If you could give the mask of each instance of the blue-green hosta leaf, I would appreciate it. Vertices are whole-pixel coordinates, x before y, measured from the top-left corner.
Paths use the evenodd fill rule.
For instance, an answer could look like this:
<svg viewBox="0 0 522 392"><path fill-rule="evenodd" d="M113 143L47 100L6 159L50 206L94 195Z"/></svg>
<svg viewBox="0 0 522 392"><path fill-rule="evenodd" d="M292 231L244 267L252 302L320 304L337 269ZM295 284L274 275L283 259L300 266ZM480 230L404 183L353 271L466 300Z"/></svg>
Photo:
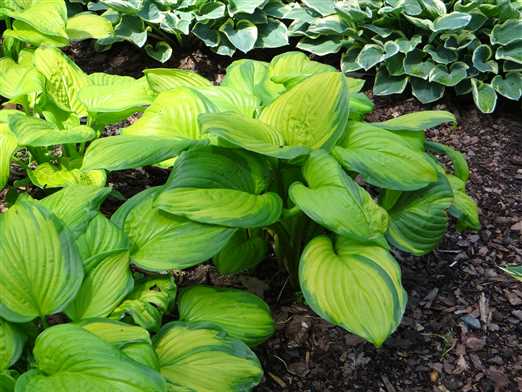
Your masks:
<svg viewBox="0 0 522 392"><path fill-rule="evenodd" d="M359 54L356 60L357 64L365 70L368 70L378 64L382 62L386 59L384 48L378 45L374 44L366 44L359 53Z"/></svg>
<svg viewBox="0 0 522 392"><path fill-rule="evenodd" d="M74 41L79 41L87 39L101 39L109 37L113 32L113 27L111 22L106 18L91 12L83 12L73 16L67 20L66 31L69 38Z"/></svg>
<svg viewBox="0 0 522 392"><path fill-rule="evenodd" d="M522 96L522 73L518 72L510 72L503 78L502 76L498 75L493 79L491 84L498 93L507 98L515 101L519 101Z"/></svg>
<svg viewBox="0 0 522 392"><path fill-rule="evenodd" d="M4 370L10 367L20 358L26 339L23 333L19 330L17 326L0 318L0 374ZM2 391L1 386L0 391Z"/></svg>
<svg viewBox="0 0 522 392"><path fill-rule="evenodd" d="M408 53L404 60L404 69L407 75L427 80L431 71L436 65L430 58L426 58L423 52L419 50L415 50Z"/></svg>
<svg viewBox="0 0 522 392"><path fill-rule="evenodd" d="M440 84L444 86L453 87L455 86L467 78L467 71L469 68L469 66L463 62L455 62L449 66L449 70L445 65L440 64L435 66L432 70L429 75L429 83L436 83Z"/></svg>
<svg viewBox="0 0 522 392"><path fill-rule="evenodd" d="M40 147L51 146L60 144L79 143L90 141L96 137L96 133L92 128L82 125L67 129L60 129L50 122L38 118L21 115L9 117L9 126L12 132L16 137L18 145L23 146Z"/></svg>
<svg viewBox="0 0 522 392"><path fill-rule="evenodd" d="M225 17L226 10L226 6L223 2L217 1L209 1L204 3L198 11L198 13L196 16L196 20L201 21L212 20L219 19Z"/></svg>
<svg viewBox="0 0 522 392"><path fill-rule="evenodd" d="M277 129L282 135L287 145L292 146L296 145L309 147L313 149L323 148L331 149L343 134L347 124L349 113L349 106L348 102L349 96L346 79L341 73L333 72L327 72L314 75L299 84L276 99L261 113L260 120Z"/></svg>
<svg viewBox="0 0 522 392"><path fill-rule="evenodd" d="M34 170L28 170L27 173L32 183L37 186L43 189L52 188L58 188L70 185L87 185L101 187L105 185L107 176L103 170L84 171L79 169L69 169L64 166L55 166L47 162L37 166Z"/></svg>
<svg viewBox="0 0 522 392"><path fill-rule="evenodd" d="M2 294L0 301L0 316L13 322L25 322L62 311L78 292L83 276L82 264L74 244L72 235L56 217L46 209L28 201L21 201L0 216L0 260L0 290Z"/></svg>
<svg viewBox="0 0 522 392"><path fill-rule="evenodd" d="M453 202L453 192L445 176L440 173L437 182L423 189L413 192L403 193L393 207L389 210L390 222L387 238L393 245L402 250L418 256L426 254L433 250L441 240L448 226L448 220L447 211Z"/></svg>
<svg viewBox="0 0 522 392"><path fill-rule="evenodd" d="M299 49L312 53L318 56L325 56L329 54L337 53L341 50L342 46L342 40L336 37L328 36L324 37L320 37L316 39L312 39L307 37L302 38L298 43L296 47Z"/></svg>
<svg viewBox="0 0 522 392"><path fill-rule="evenodd" d="M74 390L81 386L82 390L103 391L116 390L124 392L167 392L165 382L158 372L129 358L118 349L95 334L86 330L80 326L69 324L62 324L47 329L37 337L33 351L35 362L35 368L21 376L17 383L17 389L21 392L47 392L51 390L58 392L66 392Z"/></svg>
<svg viewBox="0 0 522 392"><path fill-rule="evenodd" d="M159 331L163 315L171 310L175 299L177 290L175 282L172 278L156 278L146 280L136 285L133 291L127 297L111 314L110 318L119 320L129 318L136 324L148 330Z"/></svg>
<svg viewBox="0 0 522 392"><path fill-rule="evenodd" d="M235 113L226 113L204 114L199 117L201 127L203 131L219 137L232 144L257 153L282 159L294 159L306 155L310 152L310 148L303 146L290 146L286 145L283 135L276 129L266 124L260 120L248 118Z"/></svg>
<svg viewBox="0 0 522 392"><path fill-rule="evenodd" d="M472 18L470 14L461 12L455 11L439 17L433 21L433 31L437 32L449 30L458 30L463 28L467 26L470 22Z"/></svg>
<svg viewBox="0 0 522 392"><path fill-rule="evenodd" d="M432 33L435 29L434 25L432 20L421 18L416 17L408 15L404 15L407 20L413 24L413 25L422 30L426 30Z"/></svg>
<svg viewBox="0 0 522 392"><path fill-rule="evenodd" d="M13 133L9 131L7 124L0 123L0 191L6 185L10 175L10 167L11 159L18 146L17 142L16 137Z"/></svg>
<svg viewBox="0 0 522 392"><path fill-rule="evenodd" d="M91 220L97 216L99 208L102 203L111 191L111 188L103 188L94 186L78 185L71 185L50 195L39 201L39 203L49 210L61 220L73 233L76 239L85 230Z"/></svg>
<svg viewBox="0 0 522 392"><path fill-rule="evenodd" d="M510 44L501 47L497 49L495 58L498 60L508 60L518 64L522 64L522 41L517 41Z"/></svg>
<svg viewBox="0 0 522 392"><path fill-rule="evenodd" d="M101 0L100 2L108 7L124 14L135 14L139 12L143 8L144 4L144 0Z"/></svg>
<svg viewBox="0 0 522 392"><path fill-rule="evenodd" d="M420 102L425 104L437 101L437 100L441 99L444 94L445 90L445 86L435 83L431 83L425 80L417 78L412 78L410 81L412 89L412 93Z"/></svg>
<svg viewBox="0 0 522 392"><path fill-rule="evenodd" d="M159 163L176 156L182 151L198 143L198 141L184 138L175 138L160 136L117 135L117 136L107 137L95 140L88 148L85 155L82 170L88 170L103 169L111 171L142 167Z"/></svg>
<svg viewBox="0 0 522 392"><path fill-rule="evenodd" d="M249 391L261 381L263 373L260 363L254 353L242 342L232 338L223 331L207 323L193 323L172 322L164 326L154 341L154 346L160 362L160 372L167 381L172 391L210 391L214 392Z"/></svg>
<svg viewBox="0 0 522 392"><path fill-rule="evenodd" d="M380 96L390 95L395 94L400 94L404 91L407 86L409 79L407 76L393 76L389 74L385 67L381 67L377 73L375 79L373 89L374 94Z"/></svg>
<svg viewBox="0 0 522 392"><path fill-rule="evenodd" d="M172 69L159 68L155 69L146 69L144 72L151 89L158 94L179 87L205 87L212 86L211 82L195 72L182 69Z"/></svg>
<svg viewBox="0 0 522 392"><path fill-rule="evenodd" d="M59 49L47 47L39 47L34 53L34 64L36 68L46 78L46 94L50 96L58 107L64 111L76 113L80 116L88 115L86 109L79 99L78 96L80 89L88 85L89 81L87 75L70 59L63 53Z"/></svg>
<svg viewBox="0 0 522 392"><path fill-rule="evenodd" d="M483 113L491 113L495 110L497 99L497 95L495 89L489 84L483 82L477 79L471 79L472 87L472 93L475 104Z"/></svg>
<svg viewBox="0 0 522 392"><path fill-rule="evenodd" d="M258 33L258 38L255 44L255 48L278 48L289 44L288 31L286 25L282 22L278 20L273 19L269 19L267 24L257 25Z"/></svg>
<svg viewBox="0 0 522 392"><path fill-rule="evenodd" d="M395 40L395 42L399 45L399 49L400 53L406 54L412 51L418 47L422 42L422 36L418 34L414 34L411 39L404 38L402 37Z"/></svg>
<svg viewBox="0 0 522 392"><path fill-rule="evenodd" d="M376 241L381 243L388 224L388 218L385 210L378 206L373 200L369 193L361 187L349 176L343 170L335 159L322 150L312 152L303 169L303 175L308 186L298 182L291 184L289 191L289 195L292 201L307 215L316 222L340 235L368 242Z"/></svg>
<svg viewBox="0 0 522 392"><path fill-rule="evenodd" d="M392 119L380 122L374 122L370 125L392 131L419 131L437 127L448 122L454 124L457 122L456 118L452 113L445 111L434 111L428 110L426 111L412 112Z"/></svg>
<svg viewBox="0 0 522 392"><path fill-rule="evenodd" d="M496 24L491 31L490 37L492 45L508 45L514 42L522 40L522 21L518 19L507 19L504 23L500 24Z"/></svg>
<svg viewBox="0 0 522 392"><path fill-rule="evenodd" d="M128 200L112 217L112 221L128 235L131 243L131 261L141 268L151 271L161 271L188 268L211 258L223 248L236 230L220 226L202 224L166 214L153 206L156 198L163 188L150 188Z"/></svg>
<svg viewBox="0 0 522 392"><path fill-rule="evenodd" d="M263 0L228 0L228 10L231 16L233 16L238 13L252 14L257 8L262 6L267 1Z"/></svg>
<svg viewBox="0 0 522 392"><path fill-rule="evenodd" d="M67 18L67 13L66 4L60 0L33 0L29 6L24 8L24 9L17 12L11 12L9 16L15 19L26 23L39 32L46 35L67 39L68 37L65 29Z"/></svg>
<svg viewBox="0 0 522 392"><path fill-rule="evenodd" d="M220 31L222 31L233 45L242 52L246 53L253 49L258 38L258 30L255 24L247 20L243 19L236 22L232 19L228 19L220 28Z"/></svg>
<svg viewBox="0 0 522 392"><path fill-rule="evenodd" d="M458 52L446 48L441 46L440 47L436 47L430 44L424 46L423 51L429 54L432 60L437 63L446 65L450 64L454 62L458 59Z"/></svg>
<svg viewBox="0 0 522 392"><path fill-rule="evenodd" d="M472 59L474 67L481 72L487 72L498 73L498 63L490 58L494 57L493 56L493 51L491 47L487 45L479 45L474 49Z"/></svg>
<svg viewBox="0 0 522 392"><path fill-rule="evenodd" d="M402 140L401 136L368 123L353 122L349 126L347 136L339 146L334 148L334 155L347 170L354 171L360 174L370 184L384 188L406 191L420 189L437 180L437 174L435 169L422 152L414 149Z"/></svg>
<svg viewBox="0 0 522 392"><path fill-rule="evenodd" d="M32 62L28 64L20 62L18 63L9 58L5 57L0 59L0 95L10 99L15 98L35 92L40 92L43 86L43 82L41 76L32 64ZM28 52L23 52L19 56L23 56L24 53L30 57L33 55Z"/></svg>
<svg viewBox="0 0 522 392"><path fill-rule="evenodd" d="M205 322L217 325L227 332L229 336L240 340L251 346L258 345L270 337L275 332L275 325L268 306L262 299L251 293L241 290L226 288L216 288L204 286L194 286L183 291L178 305L180 320L190 323Z"/></svg>
<svg viewBox="0 0 522 392"><path fill-rule="evenodd" d="M473 230L480 230L480 221L476 202L467 194L465 189L466 183L459 178L451 175L447 175L448 181L452 189L454 196L453 202L449 209L449 213L457 219L457 229L462 230L470 229Z"/></svg>
<svg viewBox="0 0 522 392"><path fill-rule="evenodd" d="M320 236L312 240L306 247L301 257L299 268L299 280L302 291L308 305L323 318L365 339L378 347L393 333L400 323L407 301L407 295L401 284L401 275L399 265L389 252L378 246L361 244L342 237L336 237L335 244L326 236Z"/></svg>
<svg viewBox="0 0 522 392"><path fill-rule="evenodd" d="M251 233L247 230L242 229L237 231L222 250L213 258L213 262L220 274L231 274L245 271L251 269L264 260L268 252L268 244L260 232Z"/></svg>
<svg viewBox="0 0 522 392"><path fill-rule="evenodd" d="M500 267L503 271L504 271L510 275L515 279L522 282L522 265L508 265L510 266Z"/></svg>
<svg viewBox="0 0 522 392"><path fill-rule="evenodd" d="M152 58L161 63L164 63L168 61L172 55L173 51L172 47L168 42L164 41L158 41L154 46L150 44L145 45L144 49L147 54Z"/></svg>

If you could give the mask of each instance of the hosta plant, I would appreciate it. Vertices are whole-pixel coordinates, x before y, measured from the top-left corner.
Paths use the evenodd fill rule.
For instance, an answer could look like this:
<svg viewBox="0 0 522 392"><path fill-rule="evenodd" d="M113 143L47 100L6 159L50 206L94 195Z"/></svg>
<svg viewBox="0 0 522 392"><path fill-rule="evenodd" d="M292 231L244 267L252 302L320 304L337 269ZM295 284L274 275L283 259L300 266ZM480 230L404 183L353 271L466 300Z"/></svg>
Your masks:
<svg viewBox="0 0 522 392"><path fill-rule="evenodd" d="M424 255L436 247L448 228L450 215L456 217L458 229L477 229L479 225L476 204L465 192L469 171L463 155L447 146L425 140L425 129L456 121L449 112L433 111L413 113L381 122L365 122L364 115L373 109L371 102L358 91L362 82L345 76L331 67L310 60L301 53L291 52L274 58L271 63L241 60L231 64L221 86L215 86L195 73L174 69L146 70L145 74L152 90L159 94L140 118L115 136L97 139L88 146L81 170L122 170L150 165L173 166L165 185L147 189L128 200L112 218L112 222L126 232L130 242L129 261L141 270L155 272L189 268L211 259L222 273L232 273L252 269L272 249L302 290L306 302L323 318L380 346L399 324L408 299L402 286L400 268L393 255L393 248L416 255ZM219 306L215 305L216 316L210 321L221 321L228 325L231 336L242 337L249 343L257 343L257 338L233 329L235 320L224 320ZM180 303L180 317L200 321L201 308L185 305ZM226 296L210 289L185 294L190 298L203 293L226 300ZM442 155L448 156L452 164L444 167L437 159ZM108 97L98 96L105 103Z"/></svg>
<svg viewBox="0 0 522 392"><path fill-rule="evenodd" d="M97 41L100 48L106 47L117 41L127 41L144 48L150 56L161 62L167 61L171 56L173 50L171 44L183 41L190 35L194 36L214 51L223 55L231 56L237 51L246 53L255 48L273 48L288 45L287 26L279 19L287 8L281 0L259 0L249 1L227 0L216 1L196 0L181 1L143 0L124 1L118 0L99 0L87 4L89 9L103 12L102 15L112 21L114 26L114 32L110 37ZM155 43L146 43L149 37L154 39Z"/></svg>
<svg viewBox="0 0 522 392"><path fill-rule="evenodd" d="M274 324L267 305L255 295L235 289L216 289L204 286L194 286L182 289L178 301L179 320L174 319L173 310L177 292L174 280L168 275L144 275L133 271L131 257L135 245L128 237L128 226L118 226L118 219L109 219L99 212L99 206L111 190L103 187L72 185L40 200L35 200L23 195L7 212L0 215L0 337L0 388L1 392L96 391L149 392L186 391L248 391L260 382L263 373L258 359L249 347L262 343L274 332ZM156 235L156 227L150 226L148 236ZM128 205L115 215L128 214ZM133 209L129 213L139 215L145 212Z"/></svg>
<svg viewBox="0 0 522 392"><path fill-rule="evenodd" d="M289 35L301 37L297 47L319 55L342 52L341 68L347 73L375 70L374 94L379 95L401 94L410 84L413 95L423 103L434 102L441 98L447 89L453 89L457 95L472 94L475 104L482 112L489 113L494 111L498 95L517 101L522 97L522 2L518 0L466 0L452 1L430 0L397 1L387 0L343 1L329 0L296 2L284 17L294 19L289 28Z"/></svg>

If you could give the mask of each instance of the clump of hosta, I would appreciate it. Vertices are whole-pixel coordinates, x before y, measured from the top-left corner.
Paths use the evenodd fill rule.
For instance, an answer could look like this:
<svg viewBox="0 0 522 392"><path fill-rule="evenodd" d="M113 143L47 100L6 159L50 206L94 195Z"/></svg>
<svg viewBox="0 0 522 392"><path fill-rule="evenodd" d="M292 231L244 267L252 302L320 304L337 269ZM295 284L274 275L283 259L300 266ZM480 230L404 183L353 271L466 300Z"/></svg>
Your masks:
<svg viewBox="0 0 522 392"><path fill-rule="evenodd" d="M288 34L286 25L279 19L286 9L286 4L279 0L261 0L241 1L233 0L211 1L202 0L178 1L164 1L134 0L130 1L112 0L101 0L87 4L91 10L103 11L102 15L111 20L114 25L114 34L110 37L97 42L102 47L120 41L129 41L140 47L144 46L149 55L159 61L166 62L172 55L172 41L182 41L186 36L193 35L218 54L231 56L237 51L246 53L255 48L273 48L288 45ZM150 36L157 41L154 45L146 43Z"/></svg>
<svg viewBox="0 0 522 392"><path fill-rule="evenodd" d="M376 95L387 95L401 93L410 85L413 95L423 103L430 103L442 98L447 89L454 89L457 95L471 94L478 108L486 114L494 111L498 94L515 101L521 100L522 92L522 2L513 0L499 1L462 0L451 2L436 0L394 1L390 0L345 1L325 0L295 3L285 17L294 19L289 28L289 35L301 37L298 47L319 55L342 52L341 68L347 73L375 70L374 91Z"/></svg>

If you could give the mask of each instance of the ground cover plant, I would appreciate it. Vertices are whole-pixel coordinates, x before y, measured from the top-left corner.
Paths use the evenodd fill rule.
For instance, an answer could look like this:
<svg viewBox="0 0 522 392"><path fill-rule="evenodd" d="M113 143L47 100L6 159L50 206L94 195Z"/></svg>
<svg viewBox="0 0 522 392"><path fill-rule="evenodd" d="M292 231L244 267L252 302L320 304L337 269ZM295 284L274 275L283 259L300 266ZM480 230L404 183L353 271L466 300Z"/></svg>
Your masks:
<svg viewBox="0 0 522 392"><path fill-rule="evenodd" d="M402 93L409 84L414 96L422 103L434 102L443 97L447 89L453 89L457 95L472 94L475 103L482 112L489 113L494 111L498 94L512 100L519 101L522 95L522 2L515 0L462 1L418 0L409 1L373 0L356 2L327 0L323 1L305 1L301 4L296 4L292 13L286 15L294 20L289 28L289 35L300 37L298 48L320 55L342 52L341 68L347 73L375 70L374 94L385 95Z"/></svg>
<svg viewBox="0 0 522 392"><path fill-rule="evenodd" d="M407 301L398 264L391 252L392 247L420 256L435 248L447 229L450 214L462 229L479 227L475 202L464 192L469 173L463 155L449 147L425 140L424 130L456 119L448 112L437 111L419 112L381 122L363 121L374 105L360 90L362 81L347 78L333 68L310 60L303 54L292 52L277 57L270 63L242 59L232 64L219 87L195 73L178 69L148 69L142 79L121 78L103 74L85 75L56 49L41 47L33 51L31 63L46 80L36 102L43 96L60 109L61 118L89 125L98 137L104 125L115 122L132 112L144 110L140 118L115 136L52 142L77 153L76 174L71 181L41 187L66 187L38 201L22 195L0 218L0 257L6 261L0 268L2 292L11 293L0 299L4 354L2 381L9 392L16 381L16 391L73 390L80 383L86 390L118 386L124 390L229 390L251 390L263 373L250 347L262 343L275 329L266 303L249 293L198 286L183 290L174 313L175 284L163 274L212 260L220 272L228 274L251 269L273 250L303 294L307 304L322 317L380 347L399 324ZM110 191L101 183L86 185L81 180L94 173L138 168L149 165L173 168L166 184L143 191L125 202L109 220L97 208ZM56 124L37 104L30 104L26 114L19 110L2 111L2 135L17 144L0 155L6 180L13 151L21 146L21 166L33 171L47 163L55 170L63 164L60 153L42 164L24 140L16 124L24 120L31 136L42 129L40 120ZM48 76L38 68L38 55L45 53L45 60L55 62L62 78ZM42 135L76 135L68 126L41 131ZM49 316L58 313L65 323L48 327ZM448 156L452 165L439 164L441 153ZM55 153L48 145L40 153ZM148 102L141 101L145 90Z"/></svg>

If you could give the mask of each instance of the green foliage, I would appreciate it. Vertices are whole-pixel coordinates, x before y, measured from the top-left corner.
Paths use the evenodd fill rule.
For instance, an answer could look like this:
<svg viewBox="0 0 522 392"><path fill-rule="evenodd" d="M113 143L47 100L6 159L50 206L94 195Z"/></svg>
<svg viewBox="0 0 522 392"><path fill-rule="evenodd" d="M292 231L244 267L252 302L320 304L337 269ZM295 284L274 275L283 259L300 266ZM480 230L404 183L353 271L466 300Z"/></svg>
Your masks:
<svg viewBox="0 0 522 392"><path fill-rule="evenodd" d="M375 70L374 92L378 95L387 95L401 93L410 85L414 96L423 103L434 102L441 98L447 88L454 88L457 95L472 94L475 104L482 112L489 113L494 112L498 94L518 102L522 96L522 76L520 72L522 61L522 2L515 0L489 1L463 0L458 1L424 0L401 1L383 0L369 0L354 2L338 2L333 0L294 2L285 17L293 20L289 28L289 35L300 38L298 48L320 55L342 52L341 68L347 73Z"/></svg>

